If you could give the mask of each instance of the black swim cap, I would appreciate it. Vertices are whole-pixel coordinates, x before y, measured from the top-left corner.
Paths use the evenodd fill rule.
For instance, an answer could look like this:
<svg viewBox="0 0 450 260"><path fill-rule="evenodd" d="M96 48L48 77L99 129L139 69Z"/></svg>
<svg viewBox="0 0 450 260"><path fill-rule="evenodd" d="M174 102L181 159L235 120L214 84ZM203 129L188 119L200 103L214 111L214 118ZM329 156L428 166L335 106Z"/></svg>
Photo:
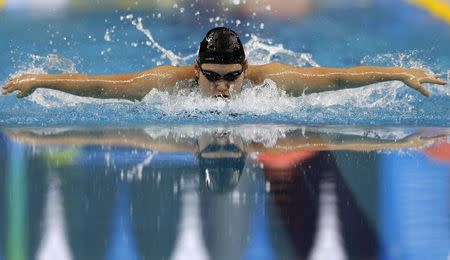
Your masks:
<svg viewBox="0 0 450 260"><path fill-rule="evenodd" d="M232 30L228 28L224 27L218 27L209 31L201 43L198 56L198 62L201 64L205 63L228 64L242 64L245 60L245 55L243 46L237 34Z"/></svg>

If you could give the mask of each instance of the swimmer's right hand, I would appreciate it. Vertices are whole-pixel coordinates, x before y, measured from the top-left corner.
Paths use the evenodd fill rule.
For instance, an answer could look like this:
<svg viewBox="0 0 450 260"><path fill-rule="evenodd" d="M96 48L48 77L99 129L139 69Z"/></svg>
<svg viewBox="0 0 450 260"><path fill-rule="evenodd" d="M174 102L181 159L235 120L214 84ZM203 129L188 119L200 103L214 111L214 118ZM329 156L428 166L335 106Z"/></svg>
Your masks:
<svg viewBox="0 0 450 260"><path fill-rule="evenodd" d="M19 91L20 92L16 95L18 98L22 98L28 96L34 92L37 87L36 86L37 80L36 75L30 74L26 74L10 79L9 81L3 88L2 94L5 95L9 94L15 91Z"/></svg>

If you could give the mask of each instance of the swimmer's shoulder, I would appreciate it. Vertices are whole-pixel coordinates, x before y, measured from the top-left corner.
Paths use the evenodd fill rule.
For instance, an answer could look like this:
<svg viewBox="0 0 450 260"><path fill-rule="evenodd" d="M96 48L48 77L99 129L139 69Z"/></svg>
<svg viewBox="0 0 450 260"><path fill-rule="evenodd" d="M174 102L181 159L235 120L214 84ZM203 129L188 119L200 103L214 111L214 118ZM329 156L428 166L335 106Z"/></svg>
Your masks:
<svg viewBox="0 0 450 260"><path fill-rule="evenodd" d="M291 66L282 63L272 62L274 63L270 63L259 65L248 65L248 68L246 73L246 77L253 82L258 83L264 81L264 79L266 79L268 75L289 69Z"/></svg>
<svg viewBox="0 0 450 260"><path fill-rule="evenodd" d="M142 83L151 87L152 89L155 88L162 90L170 90L174 86L188 86L185 84L178 84L178 82L182 82L189 81L195 79L195 69L191 66L158 66L134 74L137 79L142 79Z"/></svg>
<svg viewBox="0 0 450 260"><path fill-rule="evenodd" d="M195 71L193 67L191 66L157 66L144 71L144 73L160 74L162 76L167 76L174 77L180 80L185 79L194 78L195 76Z"/></svg>

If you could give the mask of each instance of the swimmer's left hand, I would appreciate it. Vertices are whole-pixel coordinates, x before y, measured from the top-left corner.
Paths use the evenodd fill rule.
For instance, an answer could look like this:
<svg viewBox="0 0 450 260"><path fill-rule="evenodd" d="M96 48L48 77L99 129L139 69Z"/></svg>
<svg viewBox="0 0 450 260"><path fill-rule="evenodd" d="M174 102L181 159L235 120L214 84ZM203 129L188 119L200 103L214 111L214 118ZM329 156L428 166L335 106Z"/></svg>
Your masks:
<svg viewBox="0 0 450 260"><path fill-rule="evenodd" d="M402 79L403 82L408 86L420 92L425 96L430 96L430 95L429 91L424 88L422 84L424 83L428 83L442 85L446 85L447 83L446 81L439 79L437 75L434 75L422 70L418 69L405 69L404 77Z"/></svg>

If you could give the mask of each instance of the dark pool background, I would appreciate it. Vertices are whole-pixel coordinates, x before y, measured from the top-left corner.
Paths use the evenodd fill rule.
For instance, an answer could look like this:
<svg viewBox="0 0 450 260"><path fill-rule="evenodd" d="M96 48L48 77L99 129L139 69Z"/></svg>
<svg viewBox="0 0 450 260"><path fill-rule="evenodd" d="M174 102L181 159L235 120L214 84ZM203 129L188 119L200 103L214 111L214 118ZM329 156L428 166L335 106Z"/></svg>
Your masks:
<svg viewBox="0 0 450 260"><path fill-rule="evenodd" d="M0 259L338 259L448 259L450 254L450 151L448 138L450 123L450 92L448 86L427 86L433 97L426 98L397 82L384 83L353 90L316 94L295 98L287 96L269 82L253 91L249 89L230 102L205 98L195 94L151 93L141 102L80 98L48 90L39 90L27 99L18 100L13 96L0 96ZM273 16L265 7L259 12L244 12L206 1L180 2L167 8L136 6L134 2L102 9L108 1L84 2L85 8L17 8L9 2L0 12L0 84L6 83L9 77L22 73L125 73L163 64L181 65L192 63L199 41L212 26L224 24L233 27L241 35L252 63L280 61L299 66L329 66L342 67L370 65L417 67L435 72L448 79L450 63L450 31L448 23L415 6L402 1L331 1L312 11L295 16ZM247 155L244 169L236 186L226 192L214 192L207 188L194 151L144 149L140 144L153 138L159 138L174 146L186 140L195 140L203 134L230 131L248 141L260 143L260 147ZM326 146L311 150L316 135L342 145L368 140L384 144L371 151L344 149L336 151ZM267 150L293 129L296 140L303 140L305 146L288 148L281 154L267 154ZM136 132L143 133L143 140L135 146L98 143L112 132L120 142L132 141ZM413 135L420 136L417 144L394 149L384 149L388 142L397 146ZM67 137L53 143L38 143L57 137ZM73 137L78 135L83 144L73 145ZM28 139L17 133L31 133L34 138Z"/></svg>

